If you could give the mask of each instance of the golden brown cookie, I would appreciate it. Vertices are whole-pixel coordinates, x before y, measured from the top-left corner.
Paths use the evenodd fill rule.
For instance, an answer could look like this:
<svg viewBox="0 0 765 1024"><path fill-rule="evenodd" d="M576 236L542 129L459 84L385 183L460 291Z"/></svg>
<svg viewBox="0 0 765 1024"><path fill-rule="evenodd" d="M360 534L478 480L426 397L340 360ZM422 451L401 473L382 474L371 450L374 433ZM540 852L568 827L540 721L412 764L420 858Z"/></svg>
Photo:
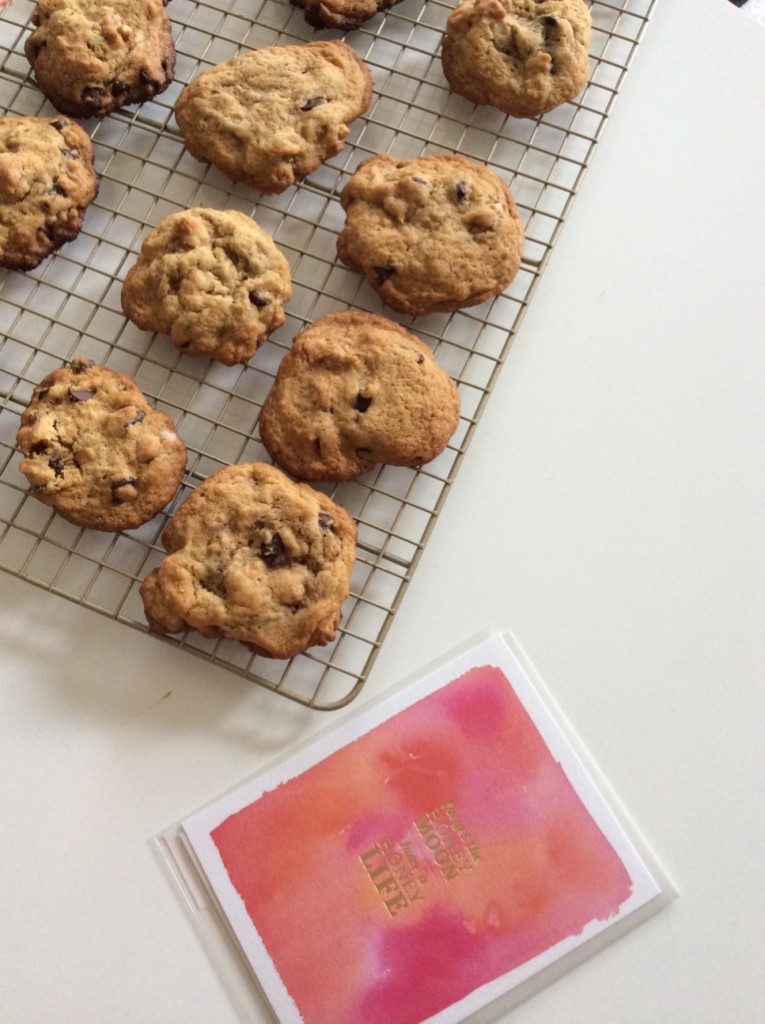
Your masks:
<svg viewBox="0 0 765 1024"><path fill-rule="evenodd" d="M348 45L337 39L294 45L267 47L237 56L200 74L181 91L175 106L176 119L189 152L198 159L211 162L234 182L243 182L265 194L279 193L317 169L321 163L340 151L349 132L348 123L362 114L369 105L372 93L371 75L366 65Z"/></svg>
<svg viewBox="0 0 765 1024"><path fill-rule="evenodd" d="M290 0L293 6L303 10L306 22L316 28L338 29L346 31L358 28L375 15L389 9L401 0Z"/></svg>
<svg viewBox="0 0 765 1024"><path fill-rule="evenodd" d="M0 116L0 265L23 271L34 269L49 255L80 233L86 209L98 193L98 180L94 167L94 153L91 139L79 125L65 117L45 118Z"/></svg>
<svg viewBox="0 0 765 1024"><path fill-rule="evenodd" d="M144 240L138 260L128 270L121 293L123 312L141 328L169 334L175 347L187 355L212 358L227 365L248 361L265 338L285 321L284 304L292 295L290 266L269 235L243 212L195 208L168 215Z"/></svg>
<svg viewBox="0 0 765 1024"><path fill-rule="evenodd" d="M588 50L591 33L591 14L584 0L463 0L448 18L442 50L443 71L452 89L475 103L490 104L515 117L521 118L538 116L574 98L586 85L589 74Z"/></svg>
<svg viewBox="0 0 765 1024"><path fill-rule="evenodd" d="M359 311L329 313L298 335L281 363L274 383L260 414L261 439L274 461L294 476L306 480L342 481L354 478L377 464L417 467L434 459L445 447L459 423L460 400L456 385L437 363L429 347L409 331L387 318Z"/></svg>
<svg viewBox="0 0 765 1024"><path fill-rule="evenodd" d="M348 513L325 495L304 484L295 483L275 467L256 462L225 467L206 479L183 503L163 532L162 541L168 553L163 562L148 575L140 589L148 622L155 631L172 634L192 628L206 637L224 637L245 643L256 653L286 659L314 645L325 645L334 639L341 616L341 607L349 593L350 577L355 558L356 527Z"/></svg>
<svg viewBox="0 0 765 1024"><path fill-rule="evenodd" d="M522 223L508 186L491 169L456 155L438 155L402 160L380 153L362 162L344 188L340 198L347 217L337 242L338 255L345 264L362 272L384 301L394 309L414 316L437 311L450 311L477 304L505 290L519 269L524 236Z"/></svg>
<svg viewBox="0 0 765 1024"><path fill-rule="evenodd" d="M175 64L175 49L170 22L162 0L39 0L31 20L35 28L26 41L25 50L40 88L58 110L75 117L101 117L123 106L146 101L165 90L173 79Z"/></svg>
<svg viewBox="0 0 765 1024"><path fill-rule="evenodd" d="M22 417L16 440L24 456L19 468L30 484L34 497L57 511L62 517L82 527L110 531L134 529L151 519L175 496L186 466L186 451L170 416L151 407L142 392L130 378L86 359L74 359L70 365L53 371L38 384Z"/></svg>

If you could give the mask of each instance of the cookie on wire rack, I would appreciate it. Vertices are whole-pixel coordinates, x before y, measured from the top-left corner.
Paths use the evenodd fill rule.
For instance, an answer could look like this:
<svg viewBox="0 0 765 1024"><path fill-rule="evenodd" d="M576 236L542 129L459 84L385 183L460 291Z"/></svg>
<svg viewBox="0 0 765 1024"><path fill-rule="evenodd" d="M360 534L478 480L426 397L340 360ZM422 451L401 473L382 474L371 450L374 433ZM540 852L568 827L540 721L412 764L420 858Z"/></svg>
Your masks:
<svg viewBox="0 0 765 1024"><path fill-rule="evenodd" d="M61 246L77 237L82 227L86 209L97 195L99 184L94 165L94 151L90 137L77 123L65 117L49 118L0 116L0 265L22 271L32 270Z"/></svg>
<svg viewBox="0 0 765 1024"><path fill-rule="evenodd" d="M144 239L137 261L129 268L122 286L121 299L124 313L141 328L169 334L175 347L186 355L211 358L228 366L249 360L266 337L285 321L284 303L292 296L290 266L272 239L252 218L237 210L221 211L199 207L168 215Z"/></svg>
<svg viewBox="0 0 765 1024"><path fill-rule="evenodd" d="M38 0L32 19L34 29L25 42L25 51L41 90L58 110L71 116L82 118L101 117L127 105L144 102L163 92L173 80L176 56L170 21L162 0Z"/></svg>
<svg viewBox="0 0 765 1024"><path fill-rule="evenodd" d="M462 0L448 18L442 48L443 71L452 89L474 103L492 105L515 118L529 118L541 115L576 97L586 86L589 75L589 49L591 34L591 15L585 0Z"/></svg>
<svg viewBox="0 0 765 1024"><path fill-rule="evenodd" d="M233 182L242 182L265 194L278 194L316 170L323 162L340 151L350 131L348 124L366 111L372 97L372 79L368 67L347 44L337 39L300 44L266 47L244 53L202 72L181 91L175 106L175 116L187 149L195 158L213 164Z"/></svg>
<svg viewBox="0 0 765 1024"><path fill-rule="evenodd" d="M349 593L350 577L355 560L356 526L347 511L307 484L294 482L274 466L258 462L227 466L211 475L185 499L161 536L168 556L145 578L140 590L148 623L154 631L171 634L193 629L206 637L223 637L244 643L256 653L275 658L288 658L316 645L325 645L335 638L343 604Z"/></svg>
<svg viewBox="0 0 765 1024"><path fill-rule="evenodd" d="M378 154L363 161L344 187L340 198L347 219L337 241L338 256L346 265L362 272L381 298L393 309L414 316L477 305L505 290L519 270L524 239L523 225L508 185L490 168L457 155L432 155L402 161L386 154Z"/></svg>
<svg viewBox="0 0 765 1024"><path fill-rule="evenodd" d="M290 0L292 5L303 10L306 22L315 28L338 29L344 31L354 30L379 13L386 11L397 4L401 0Z"/></svg>
<svg viewBox="0 0 765 1024"><path fill-rule="evenodd" d="M381 463L415 468L431 461L443 451L459 423L460 401L456 385L436 361L429 347L404 327L384 317L360 311L349 311L327 314L300 333L281 362L273 385L260 414L260 433L264 446L277 464L298 479L317 481L340 481L352 479Z"/></svg>
<svg viewBox="0 0 765 1024"><path fill-rule="evenodd" d="M35 387L29 405L23 413L16 440L24 456L19 468L30 484L33 496L69 521L81 527L105 531L127 530L139 527L159 513L176 494L186 468L186 449L169 415L152 407L132 378L86 359L77 359L49 374Z"/></svg>

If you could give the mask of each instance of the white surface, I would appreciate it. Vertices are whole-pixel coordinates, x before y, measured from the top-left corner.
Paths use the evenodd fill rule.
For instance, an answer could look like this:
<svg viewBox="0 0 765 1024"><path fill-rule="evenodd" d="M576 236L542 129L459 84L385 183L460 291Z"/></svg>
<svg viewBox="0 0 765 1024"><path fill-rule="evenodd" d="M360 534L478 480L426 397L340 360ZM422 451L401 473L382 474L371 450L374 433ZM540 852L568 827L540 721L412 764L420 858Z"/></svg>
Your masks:
<svg viewBox="0 0 765 1024"><path fill-rule="evenodd" d="M765 154L765 30L724 0L661 0L456 483L362 699L369 698L484 627L512 630L675 882L681 897L662 913L514 1011L512 1024L728 1024L759 1024L765 1017L763 844L765 584L763 441L765 437L765 202L761 188ZM0 902L0 1019L5 1024L227 1023L235 1020L227 995L150 849L149 838L328 723L328 716L299 707L157 642L2 575L0 591L3 655L0 694L0 854L4 871Z"/></svg>
<svg viewBox="0 0 765 1024"><path fill-rule="evenodd" d="M747 0L742 9L746 13L765 26L765 0Z"/></svg>

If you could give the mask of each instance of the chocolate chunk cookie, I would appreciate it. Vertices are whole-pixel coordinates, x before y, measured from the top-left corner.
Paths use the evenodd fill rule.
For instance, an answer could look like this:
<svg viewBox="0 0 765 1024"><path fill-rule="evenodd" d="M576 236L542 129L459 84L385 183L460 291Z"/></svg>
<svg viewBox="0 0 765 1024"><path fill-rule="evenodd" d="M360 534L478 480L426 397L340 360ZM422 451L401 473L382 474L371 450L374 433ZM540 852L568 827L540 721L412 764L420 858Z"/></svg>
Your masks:
<svg viewBox="0 0 765 1024"><path fill-rule="evenodd" d="M448 18L442 50L443 71L452 89L475 103L490 104L515 117L522 118L540 115L575 97L586 85L589 75L588 49L591 35L591 14L584 0L463 0Z"/></svg>
<svg viewBox="0 0 765 1024"><path fill-rule="evenodd" d="M316 28L326 28L347 31L355 29L380 12L387 11L401 0L290 0L293 6L303 10L306 22Z"/></svg>
<svg viewBox="0 0 765 1024"><path fill-rule="evenodd" d="M453 310L477 304L503 291L518 272L525 232L508 186L491 169L455 155L428 156L402 161L381 153L362 162L344 188L340 198L347 218L337 242L338 257L347 265L362 272L387 304L398 311L414 315Z"/></svg>
<svg viewBox="0 0 765 1024"><path fill-rule="evenodd" d="M284 304L292 295L290 266L269 235L243 212L196 208L168 215L144 240L137 262L128 271L122 289L123 312L141 328L169 334L176 348L188 355L212 358L227 365L247 361L266 337L285 321Z"/></svg>
<svg viewBox="0 0 765 1024"><path fill-rule="evenodd" d="M16 441L25 456L19 467L31 486L33 496L56 510L63 517L81 527L107 531L134 529L151 519L172 499L182 479L186 462L186 450L169 415L151 408L142 392L130 378L86 359L74 359L70 365L53 371L35 388L29 405L22 415Z"/></svg>
<svg viewBox="0 0 765 1024"><path fill-rule="evenodd" d="M379 463L416 467L432 460L445 448L459 421L460 402L456 385L437 363L429 347L405 328L383 317L358 311L330 313L299 334L281 363L273 387L262 408L260 420L261 438L271 457L284 469L300 479L341 481L354 478Z"/></svg>
<svg viewBox="0 0 765 1024"><path fill-rule="evenodd" d="M315 170L324 161L340 151L349 132L348 123L368 109L372 93L371 75L366 65L346 43L335 40L263 48L235 57L200 74L180 92L174 114L190 154L215 165L234 182L243 182L265 194L279 193Z"/></svg>
<svg viewBox="0 0 765 1024"><path fill-rule="evenodd" d="M26 41L25 50L40 88L58 110L76 117L101 117L123 106L145 101L164 91L173 79L175 67L175 50L169 18L161 0L39 0L32 18L35 28Z"/></svg>
<svg viewBox="0 0 765 1024"><path fill-rule="evenodd" d="M193 629L207 637L223 637L244 642L256 653L286 659L314 645L324 645L333 640L341 617L341 607L349 592L350 576L355 557L356 527L348 513L325 495L289 479L275 467L256 462L225 467L209 477L186 499L163 532L162 542L169 554L140 587L148 622L154 630L168 634Z"/></svg>
<svg viewBox="0 0 765 1024"><path fill-rule="evenodd" d="M66 242L73 240L81 229L86 209L98 192L98 180L94 167L94 152L90 138L80 126L67 118L0 117L0 265L19 270L31 270Z"/></svg>

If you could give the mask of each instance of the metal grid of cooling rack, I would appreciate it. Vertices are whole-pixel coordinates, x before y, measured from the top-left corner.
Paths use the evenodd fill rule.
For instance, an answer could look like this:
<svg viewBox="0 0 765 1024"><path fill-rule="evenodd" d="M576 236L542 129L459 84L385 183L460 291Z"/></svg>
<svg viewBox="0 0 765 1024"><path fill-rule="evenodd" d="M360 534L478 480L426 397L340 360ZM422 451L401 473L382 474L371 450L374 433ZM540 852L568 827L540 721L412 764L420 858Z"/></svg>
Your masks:
<svg viewBox="0 0 765 1024"><path fill-rule="evenodd" d="M311 40L317 35L285 0L172 0L169 9L177 51L175 83L154 101L83 124L93 138L100 189L79 237L30 273L2 271L0 287L0 568L138 630L147 630L137 586L163 556L160 536L168 517L193 487L224 464L268 458L258 439L258 414L281 358L297 332L324 313L357 307L393 317L431 344L439 362L458 382L462 405L461 424L444 454L418 471L385 466L354 481L323 488L354 515L359 529L358 557L337 641L282 662L253 656L243 645L190 633L181 638L162 638L297 702L325 710L345 705L359 693L417 564L594 149L656 0L592 0L591 82L581 96L540 119L516 120L450 93L440 66L439 45L453 0L407 0L343 38L367 61L374 79L374 97L368 113L354 123L344 150L302 183L275 197L263 197L186 154L172 114L179 90L199 72L246 49ZM392 314L360 277L335 259L335 238L343 223L338 194L360 160L379 151L402 158L452 151L488 165L509 182L527 230L522 269L505 293L478 307L412 319ZM151 401L172 415L190 453L184 485L170 508L143 527L128 533L106 534L74 528L28 494L15 441L19 416L41 377L77 354L132 375ZM122 316L120 287L146 233L168 214L194 205L243 210L271 233L292 267L294 293L285 322L247 365L228 367L179 355L167 338L139 330ZM13 115L56 116L35 83L23 50L34 8L33 0L15 0L0 14L0 110Z"/></svg>

